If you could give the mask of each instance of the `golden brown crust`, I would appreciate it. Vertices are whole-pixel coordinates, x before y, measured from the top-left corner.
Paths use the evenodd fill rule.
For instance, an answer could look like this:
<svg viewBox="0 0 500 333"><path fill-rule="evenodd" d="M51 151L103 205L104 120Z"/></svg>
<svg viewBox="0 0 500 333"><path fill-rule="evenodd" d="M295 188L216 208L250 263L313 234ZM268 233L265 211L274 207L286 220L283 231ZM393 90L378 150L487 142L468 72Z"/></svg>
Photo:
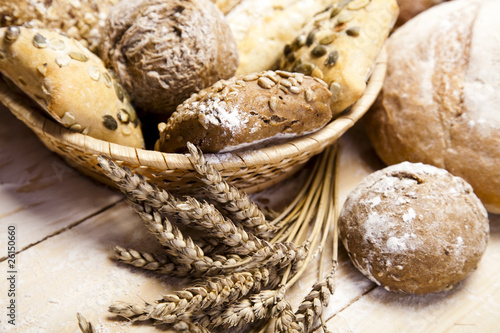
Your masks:
<svg viewBox="0 0 500 333"><path fill-rule="evenodd" d="M169 116L181 102L188 98L191 94L220 80L231 77L235 72L238 62L237 48L228 26L221 12L209 0L173 0L169 1L157 0L136 0L123 2L116 6L108 18L101 53L104 62L113 68L120 82L131 95L132 101L141 111Z"/></svg>
<svg viewBox="0 0 500 333"><path fill-rule="evenodd" d="M331 106L334 114L338 114L356 102L364 93L367 81L380 51L393 26L398 14L398 7L395 0L355 0L351 1L342 1L338 4L329 7L324 11L316 15L298 34L294 41L285 48L281 61L280 68L289 71L295 71L320 78L327 82L332 93L332 101Z"/></svg>
<svg viewBox="0 0 500 333"><path fill-rule="evenodd" d="M165 152L185 152L187 142L191 142L207 153L235 150L251 146L255 148L257 144L267 143L271 140L277 141L310 133L319 129L327 124L332 116L328 103L331 95L322 81L296 73L266 71L221 81L212 86L194 95L178 107L167 123L160 126L160 137L155 148Z"/></svg>
<svg viewBox="0 0 500 333"><path fill-rule="evenodd" d="M55 0L51 1L41 0L2 0L0 4L0 26L4 27L14 25L16 26L25 25L36 28L44 28L56 30L78 40L92 51L95 51L100 43L102 31L101 30L105 20L112 6L116 4L120 0L83 0L79 1L65 0Z"/></svg>
<svg viewBox="0 0 500 333"><path fill-rule="evenodd" d="M387 45L389 58L387 76L379 99L365 117L367 132L379 156L388 164L410 161L432 164L446 169L470 183L489 211L500 212L500 170L497 165L500 158L500 117L496 106L499 102L500 87L496 78L491 76L491 71L500 52L500 48L492 31L497 21L492 15L499 5L493 1L473 1L447 2L428 10L398 29L389 39Z"/></svg>
<svg viewBox="0 0 500 333"><path fill-rule="evenodd" d="M340 236L355 266L373 281L391 291L420 294L440 291L451 287L460 281L475 269L486 248L489 232L489 224L486 210L473 192L472 187L462 179L454 176L442 169L427 165L404 162L373 173L364 179L349 195L339 217Z"/></svg>
<svg viewBox="0 0 500 333"><path fill-rule="evenodd" d="M0 73L12 81L32 99L36 101L50 116L67 128L103 140L137 148L143 147L143 140L139 121L122 88L105 68L101 60L77 41L66 37L52 31L12 26L0 29Z"/></svg>

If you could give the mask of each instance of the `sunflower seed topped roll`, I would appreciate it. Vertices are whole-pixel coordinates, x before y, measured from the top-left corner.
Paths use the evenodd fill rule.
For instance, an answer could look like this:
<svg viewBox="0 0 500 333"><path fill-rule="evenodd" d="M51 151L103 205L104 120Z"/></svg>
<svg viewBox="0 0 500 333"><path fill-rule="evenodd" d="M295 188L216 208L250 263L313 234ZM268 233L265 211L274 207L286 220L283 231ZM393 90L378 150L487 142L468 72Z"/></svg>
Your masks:
<svg viewBox="0 0 500 333"><path fill-rule="evenodd" d="M323 81L297 73L281 71L266 71L232 78L228 80L222 80L192 96L177 108L167 123L159 124L160 136L154 149L166 152L185 152L187 142L191 142L207 153L226 152L259 147L271 143L275 143L311 133L325 126L332 118L329 102L331 94Z"/></svg>
<svg viewBox="0 0 500 333"><path fill-rule="evenodd" d="M30 29L22 27L12 26L0 29L0 73L9 79L26 94L35 101L55 120L70 129L103 140L133 147L144 147L140 124L134 109L131 105L125 92L108 71L101 60L77 41L63 36L55 32L42 29Z"/></svg>
<svg viewBox="0 0 500 333"><path fill-rule="evenodd" d="M327 83L332 94L332 110L334 114L338 114L356 102L363 94L377 56L381 49L398 15L398 6L395 0L344 0L328 7L323 11L317 14L301 31L293 41L284 48L284 53L280 62L280 69L306 74L322 79Z"/></svg>

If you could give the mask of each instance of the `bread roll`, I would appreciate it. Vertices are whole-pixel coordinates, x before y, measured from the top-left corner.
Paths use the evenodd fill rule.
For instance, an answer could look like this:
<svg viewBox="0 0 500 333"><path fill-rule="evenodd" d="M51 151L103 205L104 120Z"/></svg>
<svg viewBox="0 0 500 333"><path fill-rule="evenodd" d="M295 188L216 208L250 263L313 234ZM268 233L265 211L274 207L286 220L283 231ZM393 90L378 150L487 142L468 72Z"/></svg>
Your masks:
<svg viewBox="0 0 500 333"><path fill-rule="evenodd" d="M445 170L419 163L415 164L404 162L378 171L366 177L348 196L339 217L339 225L340 237L354 265L371 280L389 290L417 294L436 292L449 288L463 279L476 268L486 248L489 232L489 225L486 210L472 190L471 186L462 179L453 176Z"/></svg>
<svg viewBox="0 0 500 333"><path fill-rule="evenodd" d="M388 68L387 75L379 100L366 117L367 132L377 152L385 163L394 164L403 161L421 162L447 169L454 175L462 177L469 183L490 212L500 213L500 113L498 109L500 102L500 74L499 70L500 44L497 33L500 23L496 16L500 11L500 2L492 0L455 0L434 7L422 13L397 30L388 40Z"/></svg>
<svg viewBox="0 0 500 333"><path fill-rule="evenodd" d="M226 14L230 12L233 8L241 2L241 0L211 0L219 9L222 13Z"/></svg>
<svg viewBox="0 0 500 333"><path fill-rule="evenodd" d="M104 61L112 67L116 73L119 81L131 95L132 101L141 111L169 116L181 102L188 98L191 94L209 86L219 80L231 77L235 72L238 62L236 45L229 28L222 14L213 3L207 0L134 0L123 2L115 6L107 21L101 55Z"/></svg>
<svg viewBox="0 0 500 333"><path fill-rule="evenodd" d="M135 112L122 88L105 68L101 60L77 41L47 30L11 26L7 28L0 28L0 73L5 76L37 103L55 120L70 129L103 140L128 146L140 148L144 146L140 124Z"/></svg>
<svg viewBox="0 0 500 333"><path fill-rule="evenodd" d="M299 72L317 77L327 82L332 93L332 113L338 114L356 102L364 93L367 81L373 68L377 57L396 20L398 13L398 8L396 0L354 0L352 1L342 1L317 14L297 35L295 39L285 47L280 65L280 69Z"/></svg>
<svg viewBox="0 0 500 333"><path fill-rule="evenodd" d="M58 31L78 40L92 51L96 51L101 39L103 25L108 14L112 6L119 2L119 0L83 0L79 1L65 0L2 0L0 4L0 26L2 27L14 25L15 26L25 25L34 28L44 28Z"/></svg>
<svg viewBox="0 0 500 333"><path fill-rule="evenodd" d="M442 3L449 0L397 0L398 4L400 8L400 13L396 25L397 26L404 24L404 23L420 13L430 8L435 5Z"/></svg>
<svg viewBox="0 0 500 333"><path fill-rule="evenodd" d="M315 13L323 9L333 1L331 0L241 0L241 3L234 8L226 15L226 19L231 29L237 43L239 54L239 64L236 74L241 75L273 69L276 69L284 46L295 37L297 33L307 21L311 19Z"/></svg>
<svg viewBox="0 0 500 333"><path fill-rule="evenodd" d="M259 147L264 144L274 143L314 132L327 124L332 116L329 106L330 93L323 81L295 73L267 71L220 81L211 87L199 92L180 105L166 124L160 124L160 138L157 142L155 148L165 152L187 152L187 142L191 142L206 153L225 152Z"/></svg>

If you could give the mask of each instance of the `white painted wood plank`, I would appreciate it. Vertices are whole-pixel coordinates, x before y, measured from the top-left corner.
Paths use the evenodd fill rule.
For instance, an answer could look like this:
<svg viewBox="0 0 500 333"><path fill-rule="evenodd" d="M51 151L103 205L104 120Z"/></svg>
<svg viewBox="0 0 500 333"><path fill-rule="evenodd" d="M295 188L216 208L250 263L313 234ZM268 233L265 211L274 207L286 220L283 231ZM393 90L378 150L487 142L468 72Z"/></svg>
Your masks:
<svg viewBox="0 0 500 333"><path fill-rule="evenodd" d="M122 196L116 192L106 188L83 176L66 164L61 158L49 151L25 125L14 117L7 109L0 105L0 226L15 224L22 230L17 249L21 249L65 228L82 219L120 200ZM5 255L0 254L0 258Z"/></svg>

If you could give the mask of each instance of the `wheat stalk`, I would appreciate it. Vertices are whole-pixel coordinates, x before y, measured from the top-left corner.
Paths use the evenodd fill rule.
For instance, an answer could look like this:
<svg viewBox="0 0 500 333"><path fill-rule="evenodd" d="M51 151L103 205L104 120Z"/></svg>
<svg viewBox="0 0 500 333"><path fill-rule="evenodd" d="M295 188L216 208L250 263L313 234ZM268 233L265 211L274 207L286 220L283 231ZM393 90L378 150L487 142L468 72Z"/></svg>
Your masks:
<svg viewBox="0 0 500 333"><path fill-rule="evenodd" d="M260 237L267 238L277 229L267 221L264 214L255 203L251 201L248 195L225 181L217 170L207 162L202 152L192 144L188 142L187 146L190 153L189 159L198 174L202 176L200 178L207 188L207 193L210 198L222 205L224 209L230 213L231 217L236 223L240 223L246 228Z"/></svg>

